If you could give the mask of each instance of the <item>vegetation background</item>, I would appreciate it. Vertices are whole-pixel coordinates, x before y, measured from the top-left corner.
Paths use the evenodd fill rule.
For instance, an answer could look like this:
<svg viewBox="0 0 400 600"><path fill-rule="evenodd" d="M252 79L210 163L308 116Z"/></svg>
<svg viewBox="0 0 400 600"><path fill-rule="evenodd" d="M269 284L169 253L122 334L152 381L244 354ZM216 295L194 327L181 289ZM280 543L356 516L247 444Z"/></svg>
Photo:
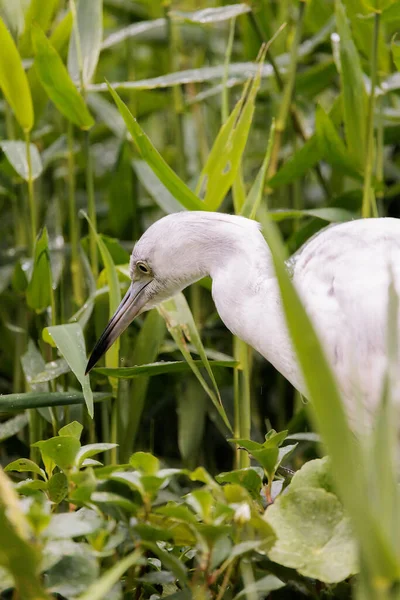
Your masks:
<svg viewBox="0 0 400 600"><path fill-rule="evenodd" d="M255 0L245 3L149 0L0 0L0 293L0 462L12 476L0 471L0 590L3 598L155 599L323 598L399 598L400 562L399 508L395 462L396 446L389 395L382 400L373 435L357 443L348 427L335 383L283 266L283 258L295 251L312 235L329 223L362 217L399 215L400 49L395 36L400 24L400 2L393 0ZM134 242L151 223L170 212L207 208L259 219L274 255L290 329L314 403L314 420L302 398L272 367L226 330L215 311L207 279L135 321L89 378L84 375L87 355L128 287L128 258ZM328 449L331 460L319 458Z"/></svg>

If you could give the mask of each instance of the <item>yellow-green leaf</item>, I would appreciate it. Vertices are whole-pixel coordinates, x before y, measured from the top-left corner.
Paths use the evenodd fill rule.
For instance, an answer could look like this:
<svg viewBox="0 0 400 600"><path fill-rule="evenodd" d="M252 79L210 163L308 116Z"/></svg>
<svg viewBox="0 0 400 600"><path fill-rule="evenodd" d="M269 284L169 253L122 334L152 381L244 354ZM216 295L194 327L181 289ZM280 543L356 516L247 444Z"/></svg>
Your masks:
<svg viewBox="0 0 400 600"><path fill-rule="evenodd" d="M2 19L0 17L0 86L7 101L10 105L15 114L16 118L24 131L28 132L32 129L34 118L33 108L30 90L25 72L22 65L21 59L13 39Z"/></svg>

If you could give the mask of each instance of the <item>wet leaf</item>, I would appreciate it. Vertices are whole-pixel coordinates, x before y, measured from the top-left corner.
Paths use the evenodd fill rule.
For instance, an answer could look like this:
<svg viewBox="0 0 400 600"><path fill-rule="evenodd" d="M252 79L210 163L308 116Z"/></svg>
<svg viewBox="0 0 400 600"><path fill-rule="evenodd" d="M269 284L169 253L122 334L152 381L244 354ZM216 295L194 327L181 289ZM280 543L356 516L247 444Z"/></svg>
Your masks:
<svg viewBox="0 0 400 600"><path fill-rule="evenodd" d="M189 372L191 371L190 365L184 361L175 361L171 362L165 361L148 364L138 365L131 367L109 368L99 367L95 368L94 371L105 375L120 378L134 378L144 376L154 376L162 374ZM228 367L233 368L237 365L237 361L233 360L221 361L210 361L210 365L212 368L217 367ZM193 360L193 364L199 367L203 367L203 362L200 360Z"/></svg>
<svg viewBox="0 0 400 600"><path fill-rule="evenodd" d="M58 504L63 501L66 497L68 493L68 482L67 478L64 473L57 472L49 479L47 487L48 492L50 500L55 503Z"/></svg>
<svg viewBox="0 0 400 600"><path fill-rule="evenodd" d="M45 480L47 479L44 470L40 468L37 464L30 460L24 458L20 458L10 463L5 467L4 471L31 472L37 474Z"/></svg>
<svg viewBox="0 0 400 600"><path fill-rule="evenodd" d="M74 465L76 457L80 448L80 442L75 436L57 436L47 440L35 442L33 446L40 449L41 453L53 461L60 468L69 471Z"/></svg>

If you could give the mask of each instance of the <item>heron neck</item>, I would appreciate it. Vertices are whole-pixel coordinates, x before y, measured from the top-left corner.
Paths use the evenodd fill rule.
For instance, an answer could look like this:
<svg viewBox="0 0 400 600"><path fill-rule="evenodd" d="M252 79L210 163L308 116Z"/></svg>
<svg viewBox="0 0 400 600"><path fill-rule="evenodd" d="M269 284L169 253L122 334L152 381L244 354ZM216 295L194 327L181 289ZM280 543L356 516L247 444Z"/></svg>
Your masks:
<svg viewBox="0 0 400 600"><path fill-rule="evenodd" d="M230 331L255 349L262 355L286 378L298 389L304 393L305 389L287 328L279 287L276 277L271 253L261 233L259 238L251 241L247 240L239 254L221 256L217 266L214 265L210 272L213 279L212 294L216 307L221 318Z"/></svg>

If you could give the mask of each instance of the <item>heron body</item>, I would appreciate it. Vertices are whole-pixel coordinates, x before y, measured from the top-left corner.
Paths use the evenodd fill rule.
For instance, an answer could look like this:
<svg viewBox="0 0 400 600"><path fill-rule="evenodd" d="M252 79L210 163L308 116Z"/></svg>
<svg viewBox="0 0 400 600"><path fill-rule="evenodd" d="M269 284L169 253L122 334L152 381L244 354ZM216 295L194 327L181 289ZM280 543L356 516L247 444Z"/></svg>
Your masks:
<svg viewBox="0 0 400 600"><path fill-rule="evenodd" d="M271 253L256 222L241 217L208 212L181 212L161 218L145 232L133 249L130 266L132 284L116 313L95 347L88 365L88 371L135 317L207 275L212 277L212 295L219 315L229 330L254 348L262 355L306 397L307 391L287 328ZM353 421L358 419L360 403L369 421L380 398L387 365L387 314L389 285L392 277L398 294L400 290L400 221L389 218L357 220L328 227L309 240L287 263L293 282L312 321L335 374L350 417Z"/></svg>

